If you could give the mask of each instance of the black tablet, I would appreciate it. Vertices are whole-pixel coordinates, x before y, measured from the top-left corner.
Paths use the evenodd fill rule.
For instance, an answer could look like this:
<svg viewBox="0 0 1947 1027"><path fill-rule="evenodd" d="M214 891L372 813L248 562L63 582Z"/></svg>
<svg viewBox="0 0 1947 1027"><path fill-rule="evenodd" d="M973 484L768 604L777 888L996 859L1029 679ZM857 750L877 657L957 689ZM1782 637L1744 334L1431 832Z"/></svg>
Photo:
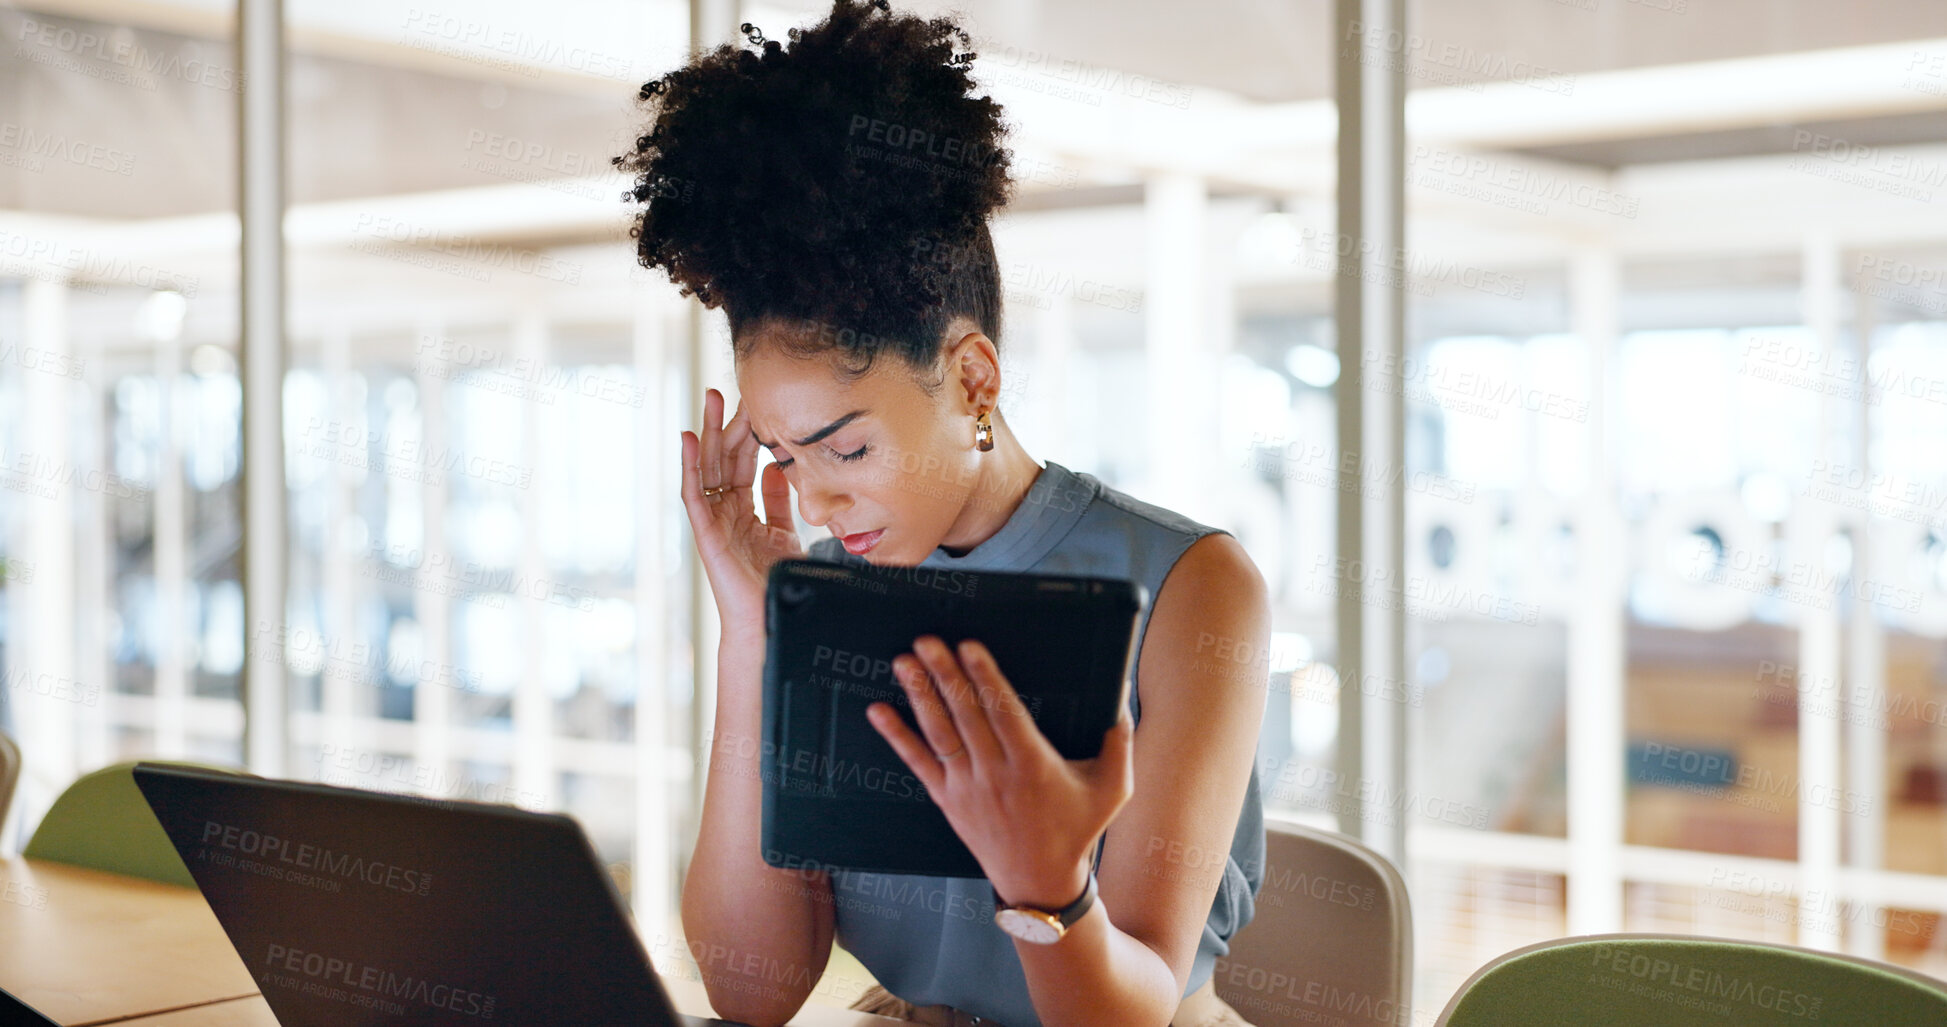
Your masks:
<svg viewBox="0 0 1947 1027"><path fill-rule="evenodd" d="M784 560L772 566L767 583L767 648L763 679L762 852L768 865L975 878L985 875L926 790L865 716L870 703L887 700L917 732L912 709L892 669L892 660L923 634L937 634L950 648L971 637L986 645L1043 734L1066 759L1094 758L1126 702L1138 618L1149 598L1142 584L1121 579Z"/></svg>

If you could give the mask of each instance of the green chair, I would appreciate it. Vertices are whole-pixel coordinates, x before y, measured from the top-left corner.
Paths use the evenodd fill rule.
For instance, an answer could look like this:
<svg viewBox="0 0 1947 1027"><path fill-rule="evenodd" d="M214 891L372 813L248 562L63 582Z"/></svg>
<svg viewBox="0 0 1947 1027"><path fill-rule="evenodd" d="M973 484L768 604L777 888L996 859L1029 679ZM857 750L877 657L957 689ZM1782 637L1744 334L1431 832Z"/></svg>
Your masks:
<svg viewBox="0 0 1947 1027"><path fill-rule="evenodd" d="M1253 919L1231 939L1227 956L1219 957L1213 979L1217 993L1255 1027L1316 1027L1319 1023L1346 1027L1387 1027L1410 1024L1412 929L1406 883L1395 867L1376 851L1345 835L1267 816L1264 876Z"/></svg>
<svg viewBox="0 0 1947 1027"><path fill-rule="evenodd" d="M11 804L22 770L22 757L18 746L4 732L0 732L0 833L4 832Z"/></svg>
<svg viewBox="0 0 1947 1027"><path fill-rule="evenodd" d="M184 887L197 886L133 779L133 762L112 765L84 776L74 782L49 809L23 852L24 857L76 865ZM238 774L244 773L233 768L190 763L163 764Z"/></svg>
<svg viewBox="0 0 1947 1027"><path fill-rule="evenodd" d="M1646 1024L1727 1027L1868 1023L1877 1027L1939 1027L1947 1022L1947 982L1886 963L1793 946L1668 934L1628 933L1566 937L1520 948L1494 959L1463 984L1436 1022L1436 1027L1536 1027L1574 1024L1583 1027L1635 1027Z"/></svg>

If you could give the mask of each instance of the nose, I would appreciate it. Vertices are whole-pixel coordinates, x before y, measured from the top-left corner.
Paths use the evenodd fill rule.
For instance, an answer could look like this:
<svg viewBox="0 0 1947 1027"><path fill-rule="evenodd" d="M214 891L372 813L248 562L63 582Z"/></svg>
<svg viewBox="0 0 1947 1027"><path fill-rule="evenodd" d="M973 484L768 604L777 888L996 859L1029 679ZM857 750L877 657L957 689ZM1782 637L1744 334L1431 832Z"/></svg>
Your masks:
<svg viewBox="0 0 1947 1027"><path fill-rule="evenodd" d="M837 514L849 508L851 504L848 496L843 492L829 488L822 482L806 476L797 488L800 514L807 524L813 527L822 527Z"/></svg>

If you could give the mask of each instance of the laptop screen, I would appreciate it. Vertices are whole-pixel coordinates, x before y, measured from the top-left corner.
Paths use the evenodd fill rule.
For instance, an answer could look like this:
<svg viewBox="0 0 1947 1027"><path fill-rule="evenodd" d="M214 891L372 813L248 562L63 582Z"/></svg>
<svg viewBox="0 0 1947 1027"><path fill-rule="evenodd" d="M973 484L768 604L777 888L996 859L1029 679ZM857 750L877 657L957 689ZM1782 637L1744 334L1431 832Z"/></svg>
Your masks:
<svg viewBox="0 0 1947 1027"><path fill-rule="evenodd" d="M680 1017L672 1010L608 875L575 820L503 806L421 799L369 791L140 764L135 779L280 1023L286 1025L456 1025L568 1023L667 1025L714 1022Z"/></svg>

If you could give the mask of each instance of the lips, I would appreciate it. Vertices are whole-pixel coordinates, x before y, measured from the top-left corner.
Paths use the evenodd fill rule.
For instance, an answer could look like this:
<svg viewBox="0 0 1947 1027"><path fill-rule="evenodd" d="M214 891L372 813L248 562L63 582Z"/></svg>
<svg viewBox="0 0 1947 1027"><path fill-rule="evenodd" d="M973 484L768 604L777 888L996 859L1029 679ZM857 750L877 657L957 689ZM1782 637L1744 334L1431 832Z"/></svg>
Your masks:
<svg viewBox="0 0 1947 1027"><path fill-rule="evenodd" d="M869 532L861 533L841 537L841 541L847 551L855 555L861 555L873 548L880 540L884 533L884 528Z"/></svg>

